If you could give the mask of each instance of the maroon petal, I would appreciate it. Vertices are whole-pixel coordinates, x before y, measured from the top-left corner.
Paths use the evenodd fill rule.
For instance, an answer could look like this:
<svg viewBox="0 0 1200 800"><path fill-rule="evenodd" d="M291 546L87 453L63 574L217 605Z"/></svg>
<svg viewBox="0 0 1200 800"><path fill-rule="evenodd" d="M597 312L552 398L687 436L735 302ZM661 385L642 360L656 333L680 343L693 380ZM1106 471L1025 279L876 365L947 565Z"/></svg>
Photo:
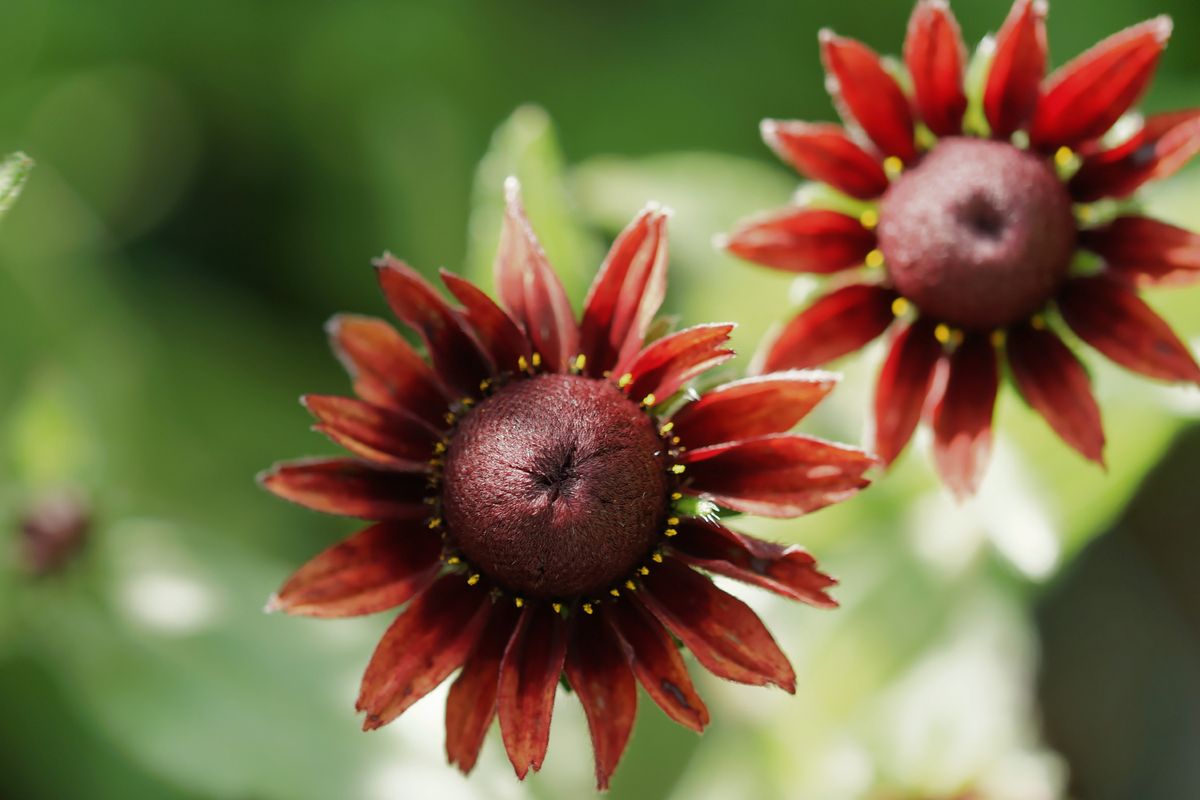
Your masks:
<svg viewBox="0 0 1200 800"><path fill-rule="evenodd" d="M378 406L410 412L440 429L445 426L444 415L448 406L446 391L429 366L389 323L377 319L351 315L337 315L326 326L335 353L353 379L355 393L364 400Z"/></svg>
<svg viewBox="0 0 1200 800"><path fill-rule="evenodd" d="M789 517L798 516L850 497L869 484L862 474L876 463L874 458L858 449L800 435L782 434L688 450L680 458L686 464L687 492L709 496L722 505L735 510L772 517Z"/></svg>
<svg viewBox="0 0 1200 800"><path fill-rule="evenodd" d="M1007 355L1014 381L1026 401L1037 410L1061 438L1085 457L1102 465L1105 439L1099 409L1091 392L1089 376L1083 366L1064 343L1052 332L1027 325L1022 325L1009 330L1007 337Z"/></svg>
<svg viewBox="0 0 1200 800"><path fill-rule="evenodd" d="M393 411L359 400L344 397L321 395L305 395L301 401L320 423L315 428L352 453L374 462L397 469L425 471L439 436L427 423L405 412Z"/></svg>
<svg viewBox="0 0 1200 800"><path fill-rule="evenodd" d="M391 722L414 703L437 686L466 660L484 627L492 607L488 592L482 588L469 586L461 574L448 574L439 579L408 606L387 630L378 645L365 672L356 708L366 714L362 729L373 730Z"/></svg>
<svg viewBox="0 0 1200 800"><path fill-rule="evenodd" d="M445 708L446 736L445 746L449 763L454 764L466 775L474 767L488 729L496 713L496 702L502 657L515 628L518 615L516 608L511 603L497 603L493 608L488 623L449 691Z"/></svg>
<svg viewBox="0 0 1200 800"><path fill-rule="evenodd" d="M703 666L719 677L752 685L777 685L792 694L795 690L795 675L789 662L757 615L744 603L718 588L708 579L673 558L668 558L643 579L644 590L638 596L657 618L679 638Z"/></svg>
<svg viewBox="0 0 1200 800"><path fill-rule="evenodd" d="M831 124L768 120L761 123L761 133L764 140L781 159L812 180L823 182L848 195L863 200L873 199L882 195L888 187L888 178L877 157L869 153L852 140L840 126Z"/></svg>
<svg viewBox="0 0 1200 800"><path fill-rule="evenodd" d="M1139 298L1133 290L1118 282L1101 277L1072 279L1063 289L1058 300L1059 309L1065 321L1079 337L1117 363L1139 373L1162 380L1200 383L1200 367L1184 343L1176 336L1167 323Z"/></svg>
<svg viewBox="0 0 1200 800"><path fill-rule="evenodd" d="M916 157L912 117L908 100L894 78L885 70L877 53L859 41L838 36L827 29L820 32L822 60L829 78L827 84L843 118L857 123L885 155L895 155L907 163Z"/></svg>
<svg viewBox="0 0 1200 800"><path fill-rule="evenodd" d="M1108 268L1116 273L1146 285L1191 283L1200 278L1200 235L1160 221L1140 216L1118 217L1106 226L1080 231L1080 245L1102 257Z"/></svg>
<svg viewBox="0 0 1200 800"><path fill-rule="evenodd" d="M788 208L783 210L757 216L741 223L724 242L724 247L733 255L761 265L788 272L829 274L862 265L868 255L876 246L876 234L862 225L858 218L830 210Z"/></svg>
<svg viewBox="0 0 1200 800"><path fill-rule="evenodd" d="M530 225L520 200L519 184L511 178L505 183L506 211L495 267L495 281L499 298L508 311L524 328L535 348L553 371L563 371L568 359L578 353L579 331L568 298L558 277L549 263Z"/></svg>
<svg viewBox="0 0 1200 800"><path fill-rule="evenodd" d="M936 465L947 486L959 497L973 494L977 489L989 458L992 444L992 420L999 379L996 351L986 334L968 334L962 343L948 358L948 374L945 390L933 409L934 456Z"/></svg>
<svg viewBox="0 0 1200 800"><path fill-rule="evenodd" d="M281 463L259 475L259 484L279 497L314 510L337 515L378 520L404 520L422 518L428 515L428 507L423 501L426 488L425 476L411 472L402 472L374 466L354 459L342 458L314 458Z"/></svg>
<svg viewBox="0 0 1200 800"><path fill-rule="evenodd" d="M642 347L647 331L665 296L667 280L667 242L666 231L667 213L657 208L646 208L617 238L594 280L585 303L580 332L580 348L585 357L587 374L598 377L629 358Z"/></svg>
<svg viewBox="0 0 1200 800"><path fill-rule="evenodd" d="M555 694L564 662L567 643L567 627L565 621L545 603L534 603L526 606L503 656L497 702L502 737L510 760L519 778L524 779L529 769L540 770L546 751Z"/></svg>
<svg viewBox="0 0 1200 800"><path fill-rule="evenodd" d="M657 340L637 355L632 364L619 380L630 397L639 400L649 397L653 400L662 401L674 394L689 380L732 357L734 352L724 347L735 325L713 323L691 327Z"/></svg>
<svg viewBox="0 0 1200 800"><path fill-rule="evenodd" d="M370 614L399 606L428 585L436 575L440 564L441 540L418 521L405 524L378 523L359 532L319 554L293 574L268 604L268 610L315 617L346 617Z"/></svg>
<svg viewBox="0 0 1200 800"><path fill-rule="evenodd" d="M520 357L530 358L531 354L529 340L514 320L485 293L471 282L445 270L441 270L440 275L447 288L463 306L463 314L499 370L505 372L518 370Z"/></svg>
<svg viewBox="0 0 1200 800"><path fill-rule="evenodd" d="M608 788L609 779L626 747L636 715L637 690L635 678L624 656L622 648L609 628L593 614L578 615L574 622L565 664L566 675L586 714L594 751L597 789L603 791Z"/></svg>
<svg viewBox="0 0 1200 800"><path fill-rule="evenodd" d="M821 607L833 608L838 604L824 591L838 583L817 569L815 558L798 545L785 546L737 533L722 526L697 519L687 519L678 528L678 535L670 540L670 547L674 554L684 562L696 567L765 588L787 597Z"/></svg>
<svg viewBox="0 0 1200 800"><path fill-rule="evenodd" d="M1068 184L1072 197L1079 202L1090 202L1106 197L1122 198L1131 195L1146 182L1165 178L1175 173L1200 151L1200 108L1151 116L1147 119L1141 130L1124 143L1111 149L1087 156Z"/></svg>
<svg viewBox="0 0 1200 800"><path fill-rule="evenodd" d="M951 136L961 133L963 116L968 102L962 85L966 60L966 50L958 23L945 0L919 0L910 18L904 48L904 58L913 82L916 107L928 127L938 136Z"/></svg>
<svg viewBox="0 0 1200 800"><path fill-rule="evenodd" d="M988 74L983 103L986 117L995 138L1007 139L1027 122L1037 107L1041 82L1047 65L1047 43L1045 26L1046 4L1043 0L1016 0L997 36L994 56Z"/></svg>
<svg viewBox="0 0 1200 800"><path fill-rule="evenodd" d="M1160 16L1129 28L1106 39L1062 67L1047 80L1030 127L1031 146L1043 150L1052 150L1061 146L1073 147L1102 135L1140 98L1153 76L1160 56L1170 36L1172 24L1168 16Z"/></svg>
<svg viewBox="0 0 1200 800"><path fill-rule="evenodd" d="M397 317L420 335L439 374L462 396L472 397L478 394L480 382L491 376L495 371L480 346L463 325L461 320L430 284L409 266L388 255L375 262L380 285L390 306Z"/></svg>
<svg viewBox="0 0 1200 800"><path fill-rule="evenodd" d="M836 385L838 377L830 373L811 371L786 371L743 379L719 386L705 393L701 398L682 407L671 419L673 431L686 447L692 448L788 431L815 407Z"/></svg>
<svg viewBox="0 0 1200 800"><path fill-rule="evenodd" d="M851 284L824 295L790 321L771 344L763 367L765 371L819 366L861 348L884 332L895 319L892 306L897 295L893 290L874 284Z"/></svg>
<svg viewBox="0 0 1200 800"><path fill-rule="evenodd" d="M883 462L890 465L904 449L918 425L943 349L934 333L936 325L928 320L921 319L907 327L895 337L881 371L876 388L874 407L875 419L875 440L874 451Z"/></svg>

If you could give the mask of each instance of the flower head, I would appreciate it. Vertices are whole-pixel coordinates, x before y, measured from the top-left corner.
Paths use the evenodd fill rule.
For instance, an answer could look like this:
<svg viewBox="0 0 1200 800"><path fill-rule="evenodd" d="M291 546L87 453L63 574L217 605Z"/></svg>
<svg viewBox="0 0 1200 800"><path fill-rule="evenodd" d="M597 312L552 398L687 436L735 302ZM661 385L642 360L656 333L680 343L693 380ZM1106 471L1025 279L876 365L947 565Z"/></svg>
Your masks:
<svg viewBox="0 0 1200 800"><path fill-rule="evenodd" d="M356 456L282 463L260 477L269 491L315 510L377 521L301 567L272 599L268 608L317 617L353 616L406 606L381 640L365 672L358 702L368 730L387 724L458 669L445 706L448 759L467 772L473 767L492 717L498 716L505 748L519 777L543 764L556 688L564 675L586 711L594 747L598 785L605 787L633 728L637 680L671 719L700 732L709 720L672 637L681 641L710 672L733 681L795 690L790 663L755 614L698 570L738 579L817 606L836 605L826 591L835 582L818 570L809 553L744 536L719 524L719 508L778 517L797 516L851 496L866 485L873 459L862 451L788 432L836 383L827 372L790 371L731 382L700 396L682 391L690 380L733 356L726 344L733 325L701 325L645 342L666 290L666 212L650 206L617 238L588 295L579 323L525 216L511 181L495 277L502 306L460 277L443 271L442 280L461 306L451 306L411 268L387 255L377 263L379 280L393 312L422 339L428 364L387 322L360 317L336 317L329 328L335 350L352 375L357 398L309 396L303 399L321 431Z"/></svg>
<svg viewBox="0 0 1200 800"><path fill-rule="evenodd" d="M1017 0L998 35L979 49L987 68L979 96L968 98L966 52L956 20L944 0L919 0L910 20L902 66L893 71L866 45L823 31L819 43L833 98L849 130L834 125L766 120L761 128L767 144L804 175L841 193L856 213L798 206L744 222L726 241L730 252L763 265L791 272L840 273L845 279L790 321L766 352L766 369L814 367L858 349L890 329L893 335L878 383L875 405L875 449L888 464L900 454L927 408L933 427L935 463L947 484L960 496L976 490L988 459L1001 356L1006 357L1016 388L1065 442L1093 461L1103 463L1104 432L1085 369L1055 330L1063 325L1115 362L1155 379L1198 383L1200 369L1190 351L1137 294L1138 287L1200 279L1200 236L1140 214L1125 201L1143 184L1173 173L1200 150L1200 109L1149 116L1134 127L1118 124L1146 89L1172 29L1170 19L1160 16L1116 34L1046 77L1045 2Z"/></svg>

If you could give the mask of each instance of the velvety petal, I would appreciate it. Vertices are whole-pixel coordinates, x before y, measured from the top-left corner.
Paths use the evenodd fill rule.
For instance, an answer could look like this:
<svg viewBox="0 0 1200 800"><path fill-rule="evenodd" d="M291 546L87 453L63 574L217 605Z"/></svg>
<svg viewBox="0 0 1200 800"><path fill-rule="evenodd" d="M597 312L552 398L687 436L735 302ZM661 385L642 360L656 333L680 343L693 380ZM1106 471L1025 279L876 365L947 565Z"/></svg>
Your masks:
<svg viewBox="0 0 1200 800"><path fill-rule="evenodd" d="M430 583L440 568L441 540L419 520L406 523L378 523L359 532L319 554L294 573L268 603L267 610L316 617L347 617L375 613L401 605Z"/></svg>
<svg viewBox="0 0 1200 800"><path fill-rule="evenodd" d="M1046 3L1042 0L1016 0L997 36L995 50L985 86L983 103L985 114L995 138L1007 139L1030 119L1037 107L1041 82L1046 70L1048 48L1045 29Z"/></svg>
<svg viewBox="0 0 1200 800"><path fill-rule="evenodd" d="M947 486L959 497L973 494L977 489L989 459L992 445L992 419L999 381L999 373L995 349L986 334L968 334L956 350L948 356L948 373L944 391L933 409L934 457L937 468Z"/></svg>
<svg viewBox="0 0 1200 800"><path fill-rule="evenodd" d="M878 380L874 402L875 436L874 452L886 464L891 464L903 450L918 425L943 349L942 345L935 337L936 324L922 318L900 332L893 341Z"/></svg>
<svg viewBox="0 0 1200 800"><path fill-rule="evenodd" d="M1200 383L1200 367L1185 344L1174 334L1169 325L1141 300L1133 290L1119 282L1101 277L1072 279L1063 289L1058 300L1059 309L1065 321L1080 338L1117 363L1139 373L1162 380Z"/></svg>
<svg viewBox="0 0 1200 800"><path fill-rule="evenodd" d="M314 458L281 463L260 474L257 478L263 487L282 498L311 509L331 514L377 520L401 520L422 518L428 515L428 507L423 501L426 489L426 480L423 474L377 467L355 459L343 458Z"/></svg>
<svg viewBox="0 0 1200 800"><path fill-rule="evenodd" d="M945 0L919 0L910 18L904 48L904 58L913 82L915 105L926 125L938 136L951 136L961 133L963 116L967 105L963 82L967 54L958 23Z"/></svg>
<svg viewBox="0 0 1200 800"><path fill-rule="evenodd" d="M301 401L319 422L315 428L352 453L368 460L398 469L425 471L433 454L434 447L440 436L427 423L405 412L391 410L351 398L323 395L305 395Z"/></svg>
<svg viewBox="0 0 1200 800"><path fill-rule="evenodd" d="M440 429L445 426L444 418L449 400L445 389L430 367L390 324L378 319L352 315L338 315L331 319L326 328L335 353L353 379L355 393L364 400L375 405L412 413Z"/></svg>
<svg viewBox="0 0 1200 800"><path fill-rule="evenodd" d="M479 393L479 384L494 373L494 369L480 345L467 330L460 319L432 286L407 264L387 255L375 262L379 281L389 305L398 318L420 335L439 374L447 384L462 396L473 397Z"/></svg>
<svg viewBox="0 0 1200 800"><path fill-rule="evenodd" d="M636 681L624 655L623 649L610 630L596 615L578 614L574 621L565 663L566 675L586 714L594 753L597 789L601 791L608 789L609 779L626 747L636 715L637 691Z"/></svg>
<svg viewBox="0 0 1200 800"><path fill-rule="evenodd" d="M520 357L531 357L530 342L514 320L489 297L486 293L469 281L445 270L441 270L440 275L447 288L463 306L462 313L500 372L517 371Z"/></svg>
<svg viewBox="0 0 1200 800"><path fill-rule="evenodd" d="M445 745L449 763L454 764L466 775L474 767L487 732L495 715L501 662L505 650L512 636L519 614L513 603L499 602L494 605L486 626L449 691L445 707L446 738Z"/></svg>
<svg viewBox="0 0 1200 800"><path fill-rule="evenodd" d="M718 503L735 510L772 517L789 517L798 516L850 497L871 482L862 474L876 463L875 459L859 449L828 442L808 436L782 434L688 450L680 458L686 465L684 492L711 496Z"/></svg>
<svg viewBox="0 0 1200 800"><path fill-rule="evenodd" d="M702 732L709 721L709 711L695 690L678 649L663 626L633 596L627 595L620 602L603 606L603 618L613 631L620 642L632 670L647 693L672 720L697 732Z"/></svg>
<svg viewBox="0 0 1200 800"><path fill-rule="evenodd" d="M1097 254L1104 260L1109 270L1145 285L1165 285L1190 283L1200 279L1200 235L1164 222L1140 216L1123 216L1102 227L1082 230L1080 234L1080 245Z"/></svg>
<svg viewBox="0 0 1200 800"><path fill-rule="evenodd" d="M618 236L595 279L585 302L580 332L580 348L586 358L586 374L599 377L632 356L643 346L647 331L665 297L667 281L667 247L666 224L669 215L658 207L648 207Z"/></svg>
<svg viewBox="0 0 1200 800"><path fill-rule="evenodd" d="M1151 116L1146 120L1141 130L1120 146L1087 156L1069 182L1068 187L1073 198L1080 202L1090 202L1106 197L1126 198L1148 181L1163 179L1175 173L1200 151L1200 108Z"/></svg>
<svg viewBox="0 0 1200 800"><path fill-rule="evenodd" d="M788 208L744 220L724 241L723 246L733 255L761 265L788 272L829 274L862 265L868 255L876 246L876 234L862 225L858 218L834 211L821 209Z"/></svg>
<svg viewBox="0 0 1200 800"><path fill-rule="evenodd" d="M765 371L818 366L860 349L883 333L895 319L892 306L897 295L893 290L874 284L852 284L835 290L821 297L791 320L771 343L763 367Z"/></svg>
<svg viewBox="0 0 1200 800"><path fill-rule="evenodd" d="M364 675L356 708L366 714L362 729L372 730L387 724L438 685L466 661L487 621L492 605L488 592L480 586L469 586L461 574L448 574L439 579L423 593L417 596L388 629L378 644Z"/></svg>
<svg viewBox="0 0 1200 800"><path fill-rule="evenodd" d="M510 177L505 185L506 209L499 249L495 264L495 283L500 302L524 328L535 349L552 371L564 371L567 359L578 353L579 331L568 298L558 277L549 263L529 223L520 199L519 183Z"/></svg>
<svg viewBox="0 0 1200 800"><path fill-rule="evenodd" d="M1057 70L1046 82L1030 127L1030 140L1033 147L1047 151L1063 146L1073 147L1102 135L1139 99L1153 77L1158 61L1170 36L1172 24L1168 16L1159 16L1111 36Z"/></svg>
<svg viewBox="0 0 1200 800"><path fill-rule="evenodd" d="M734 352L724 347L735 325L713 323L691 327L655 341L642 351L619 379L630 397L640 401L649 396L661 401L671 396L689 380L732 357Z"/></svg>
<svg viewBox="0 0 1200 800"><path fill-rule="evenodd" d="M669 541L671 551L682 561L696 567L765 588L789 598L827 608L837 607L837 603L824 591L838 582L818 570L815 559L804 549L796 545L786 546L757 539L699 519L685 519L678 527L678 534Z"/></svg>
<svg viewBox="0 0 1200 800"><path fill-rule="evenodd" d="M907 163L916 157L913 122L908 100L894 78L885 70L877 53L859 41L838 36L825 28L819 35L822 59L827 75L827 85L844 119L856 122L885 155L896 156Z"/></svg>
<svg viewBox="0 0 1200 800"><path fill-rule="evenodd" d="M667 558L644 578L639 598L650 610L693 654L700 663L717 676L752 685L777 685L792 694L795 689L795 675L789 662L757 615L743 602L718 588L708 579L673 558Z"/></svg>
<svg viewBox="0 0 1200 800"><path fill-rule="evenodd" d="M1029 404L1038 411L1060 438L1087 458L1103 465L1103 451L1105 440L1099 409L1091 392L1089 376L1083 366L1066 345L1051 331L1022 324L1007 331L1006 351L1013 378L1020 392Z"/></svg>
<svg viewBox="0 0 1200 800"><path fill-rule="evenodd" d="M525 607L502 661L497 705L502 737L510 760L519 778L524 779L529 769L540 770L547 749L554 698L566 654L567 638L567 623L545 603L528 603Z"/></svg>
<svg viewBox="0 0 1200 800"><path fill-rule="evenodd" d="M673 434L678 436L685 447L694 448L788 431L813 409L836 385L839 376L819 371L792 370L772 373L731 382L705 392L701 398L685 405L671 417Z"/></svg>
<svg viewBox="0 0 1200 800"><path fill-rule="evenodd" d="M855 143L839 125L796 121L780 121L767 119L762 122L760 128L763 139L781 159L812 180L823 182L852 197L867 200L881 196L888 187L888 178L878 158Z"/></svg>

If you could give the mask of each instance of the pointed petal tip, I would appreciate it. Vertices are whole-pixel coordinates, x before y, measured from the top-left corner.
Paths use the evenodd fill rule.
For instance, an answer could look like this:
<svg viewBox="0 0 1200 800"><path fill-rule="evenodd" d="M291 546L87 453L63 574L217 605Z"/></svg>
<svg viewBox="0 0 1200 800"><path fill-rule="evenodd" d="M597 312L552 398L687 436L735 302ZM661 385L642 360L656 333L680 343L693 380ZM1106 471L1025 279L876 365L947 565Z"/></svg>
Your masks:
<svg viewBox="0 0 1200 800"><path fill-rule="evenodd" d="M730 243L730 237L724 233L716 233L711 238L711 245L715 250L722 251L728 251Z"/></svg>
<svg viewBox="0 0 1200 800"><path fill-rule="evenodd" d="M841 39L831 27L822 27L818 32L818 39L821 44L828 44Z"/></svg>
<svg viewBox="0 0 1200 800"><path fill-rule="evenodd" d="M272 614L282 610L284 607L278 594L279 593L271 593L262 610L266 614Z"/></svg>
<svg viewBox="0 0 1200 800"><path fill-rule="evenodd" d="M521 188L519 179L514 175L508 175L504 181L503 186L506 202L511 203L516 200L519 200Z"/></svg>
<svg viewBox="0 0 1200 800"><path fill-rule="evenodd" d="M1165 46L1173 32L1173 20L1169 14L1162 14L1148 21L1148 25L1153 31L1157 40Z"/></svg>

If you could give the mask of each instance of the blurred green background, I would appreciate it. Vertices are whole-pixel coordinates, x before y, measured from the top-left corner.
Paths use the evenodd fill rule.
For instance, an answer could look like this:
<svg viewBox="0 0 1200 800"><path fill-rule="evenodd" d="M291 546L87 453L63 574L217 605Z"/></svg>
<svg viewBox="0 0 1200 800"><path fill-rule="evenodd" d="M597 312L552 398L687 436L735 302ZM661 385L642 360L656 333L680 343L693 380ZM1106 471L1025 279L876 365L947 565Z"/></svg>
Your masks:
<svg viewBox="0 0 1200 800"><path fill-rule="evenodd" d="M502 177L520 174L533 221L578 303L609 239L647 199L673 205L670 311L687 323L735 319L743 369L760 337L813 287L717 256L708 242L745 213L787 202L797 183L757 139L760 117L831 119L815 37L822 25L899 53L909 2L507 2L200 2L6 0L0 19L0 154L23 149L38 162L24 193L0 226L0 795L19 798L559 798L591 793L590 746L578 704L561 696L545 771L518 785L493 734L469 780L443 765L440 691L380 733L360 734L352 706L356 681L387 618L332 622L266 617L258 609L293 567L355 526L275 502L253 484L253 473L280 458L331 452L295 401L301 393L347 390L320 326L335 310L384 313L367 260L388 248L428 272L442 265L488 280ZM788 798L901 800L1200 797L1200 590L1196 589L1200 392L1144 383L1090 357L1110 436L1107 473L1076 458L1007 390L1000 402L997 453L980 497L959 506L932 479L923 442L873 489L851 502L792 523L752 523L753 532L808 545L841 580L841 611L818 612L745 591L796 664L801 686L795 698L697 676L716 722L703 739L673 726L644 698L631 747L615 778L612 798ZM1172 13L1177 31L1144 107L1155 110L1200 105L1200 5L1190 0L1056 3L1048 23L1055 64L1151 13ZM30 576L21 548L21 519L61 497L90 508L92 530L83 553L52 575ZM860 442L879 352L845 363L846 381L808 427L841 440ZM1200 230L1200 170L1194 167L1147 193L1154 214ZM1200 340L1200 288L1152 293L1149 298L1196 345ZM1004 0L954 0L969 43L998 27L1008 9Z"/></svg>

